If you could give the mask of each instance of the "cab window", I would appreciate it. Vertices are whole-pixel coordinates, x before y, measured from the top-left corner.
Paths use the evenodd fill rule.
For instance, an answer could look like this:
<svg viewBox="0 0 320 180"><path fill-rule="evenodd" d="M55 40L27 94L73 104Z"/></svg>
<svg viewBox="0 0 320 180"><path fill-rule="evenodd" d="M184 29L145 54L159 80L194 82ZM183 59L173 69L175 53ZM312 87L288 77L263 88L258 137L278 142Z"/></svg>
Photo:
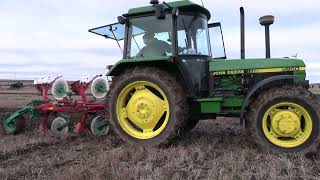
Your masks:
<svg viewBox="0 0 320 180"><path fill-rule="evenodd" d="M130 20L129 32L127 58L135 58L153 56L171 56L173 51L171 37L171 33L172 19L170 15L167 15L166 18L161 20L156 18L155 16L144 17Z"/></svg>

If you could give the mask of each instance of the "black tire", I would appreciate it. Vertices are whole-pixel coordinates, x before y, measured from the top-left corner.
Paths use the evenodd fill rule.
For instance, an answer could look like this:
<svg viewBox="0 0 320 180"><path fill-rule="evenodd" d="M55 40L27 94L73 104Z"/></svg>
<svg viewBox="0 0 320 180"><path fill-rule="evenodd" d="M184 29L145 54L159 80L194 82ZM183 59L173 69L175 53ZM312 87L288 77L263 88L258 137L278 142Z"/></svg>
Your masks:
<svg viewBox="0 0 320 180"><path fill-rule="evenodd" d="M200 119L195 119L189 118L189 119L183 128L183 130L182 130L184 134L188 133L189 132L195 128L198 123L199 123Z"/></svg>
<svg viewBox="0 0 320 180"><path fill-rule="evenodd" d="M318 145L320 141L319 130L319 124L320 114L319 112L320 106L314 94L302 87L290 86L283 86L270 89L262 93L250 104L246 118L246 126L249 134L252 140L263 150L279 152L298 153L306 154L307 153L316 151ZM272 106L282 102L291 102L297 104L302 107L310 114L312 121L312 131L310 136L305 142L300 145L293 147L287 148L276 145L268 139L263 131L262 126L262 120L264 115L268 109Z"/></svg>
<svg viewBox="0 0 320 180"><path fill-rule="evenodd" d="M110 98L107 103L109 104L109 112L105 113L110 115L110 123L114 132L118 135L126 142L133 145L144 146L153 146L166 145L171 143L180 133L181 128L184 127L187 120L188 108L187 97L182 87L174 75L168 73L157 68L151 67L138 67L127 70L119 76L114 77L113 82L110 89ZM120 93L127 85L137 81L145 81L150 82L156 85L163 91L167 98L169 103L169 107L170 113L168 123L162 132L158 135L150 139L145 139L143 140L135 138L126 133L122 128L118 121L116 111L116 104L118 97Z"/></svg>
<svg viewBox="0 0 320 180"><path fill-rule="evenodd" d="M200 116L196 115L195 113L194 115L192 111L199 111L194 109L189 108L188 119L183 128L182 127L182 131L183 135L185 135L189 133L190 131L194 129L200 120Z"/></svg>

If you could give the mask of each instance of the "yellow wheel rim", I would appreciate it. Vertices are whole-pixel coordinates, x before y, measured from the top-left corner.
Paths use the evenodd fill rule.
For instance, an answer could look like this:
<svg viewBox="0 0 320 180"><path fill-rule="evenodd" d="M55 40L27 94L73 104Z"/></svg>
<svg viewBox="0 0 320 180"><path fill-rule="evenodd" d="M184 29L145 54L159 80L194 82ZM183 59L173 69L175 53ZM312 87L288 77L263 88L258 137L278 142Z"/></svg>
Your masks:
<svg viewBox="0 0 320 180"><path fill-rule="evenodd" d="M268 140L269 140L274 144L281 147L286 148L293 148L298 146L302 144L308 140L311 135L312 131L312 119L309 113L306 109L299 105L295 103L287 102L282 102L284 103L279 103L273 106L268 109L263 117L262 127L264 133Z"/></svg>
<svg viewBox="0 0 320 180"><path fill-rule="evenodd" d="M140 139L150 139L155 137L161 133L165 128L168 123L169 119L169 102L164 92L156 85L150 82L144 81L137 81L128 85L123 89L119 95L117 100L116 107L117 119L122 128L126 133L135 138Z"/></svg>

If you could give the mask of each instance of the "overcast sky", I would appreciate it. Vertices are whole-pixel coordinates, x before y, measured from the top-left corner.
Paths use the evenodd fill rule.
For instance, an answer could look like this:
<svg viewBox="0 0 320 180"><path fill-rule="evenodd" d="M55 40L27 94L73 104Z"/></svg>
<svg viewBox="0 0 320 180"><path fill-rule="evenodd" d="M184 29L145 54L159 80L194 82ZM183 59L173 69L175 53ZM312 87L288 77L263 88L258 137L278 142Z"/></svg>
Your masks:
<svg viewBox="0 0 320 180"><path fill-rule="evenodd" d="M87 76L92 76L98 74L104 74L106 65L112 64L121 59L121 52L115 42L87 32L88 29L115 22L117 16L127 12L128 8L148 5L149 0L119 0L115 1L101 0L0 0L0 79L32 79L40 77L62 75L67 79L74 80ZM288 57L297 53L299 58L304 59L307 65L308 79L312 82L320 82L320 63L319 59L320 37L320 0L249 0L245 1L237 0L204 0L205 5L211 12L213 16L211 22L219 21L222 23L228 58L240 58L239 6L244 6L246 10L246 16L247 58L265 57L264 30L259 24L258 20L260 16L271 14L276 17L275 23L271 28L271 52L273 57ZM194 0L194 2L201 3L201 0Z"/></svg>

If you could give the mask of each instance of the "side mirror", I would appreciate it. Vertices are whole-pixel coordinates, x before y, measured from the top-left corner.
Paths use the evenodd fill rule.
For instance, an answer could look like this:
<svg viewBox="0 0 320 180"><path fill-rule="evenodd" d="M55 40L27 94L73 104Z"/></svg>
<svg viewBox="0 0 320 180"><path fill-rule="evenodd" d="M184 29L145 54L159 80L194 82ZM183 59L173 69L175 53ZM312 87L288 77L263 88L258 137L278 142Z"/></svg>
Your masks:
<svg viewBox="0 0 320 180"><path fill-rule="evenodd" d="M118 16L117 18L119 23L123 25L127 23L127 19L126 18L122 16Z"/></svg>

